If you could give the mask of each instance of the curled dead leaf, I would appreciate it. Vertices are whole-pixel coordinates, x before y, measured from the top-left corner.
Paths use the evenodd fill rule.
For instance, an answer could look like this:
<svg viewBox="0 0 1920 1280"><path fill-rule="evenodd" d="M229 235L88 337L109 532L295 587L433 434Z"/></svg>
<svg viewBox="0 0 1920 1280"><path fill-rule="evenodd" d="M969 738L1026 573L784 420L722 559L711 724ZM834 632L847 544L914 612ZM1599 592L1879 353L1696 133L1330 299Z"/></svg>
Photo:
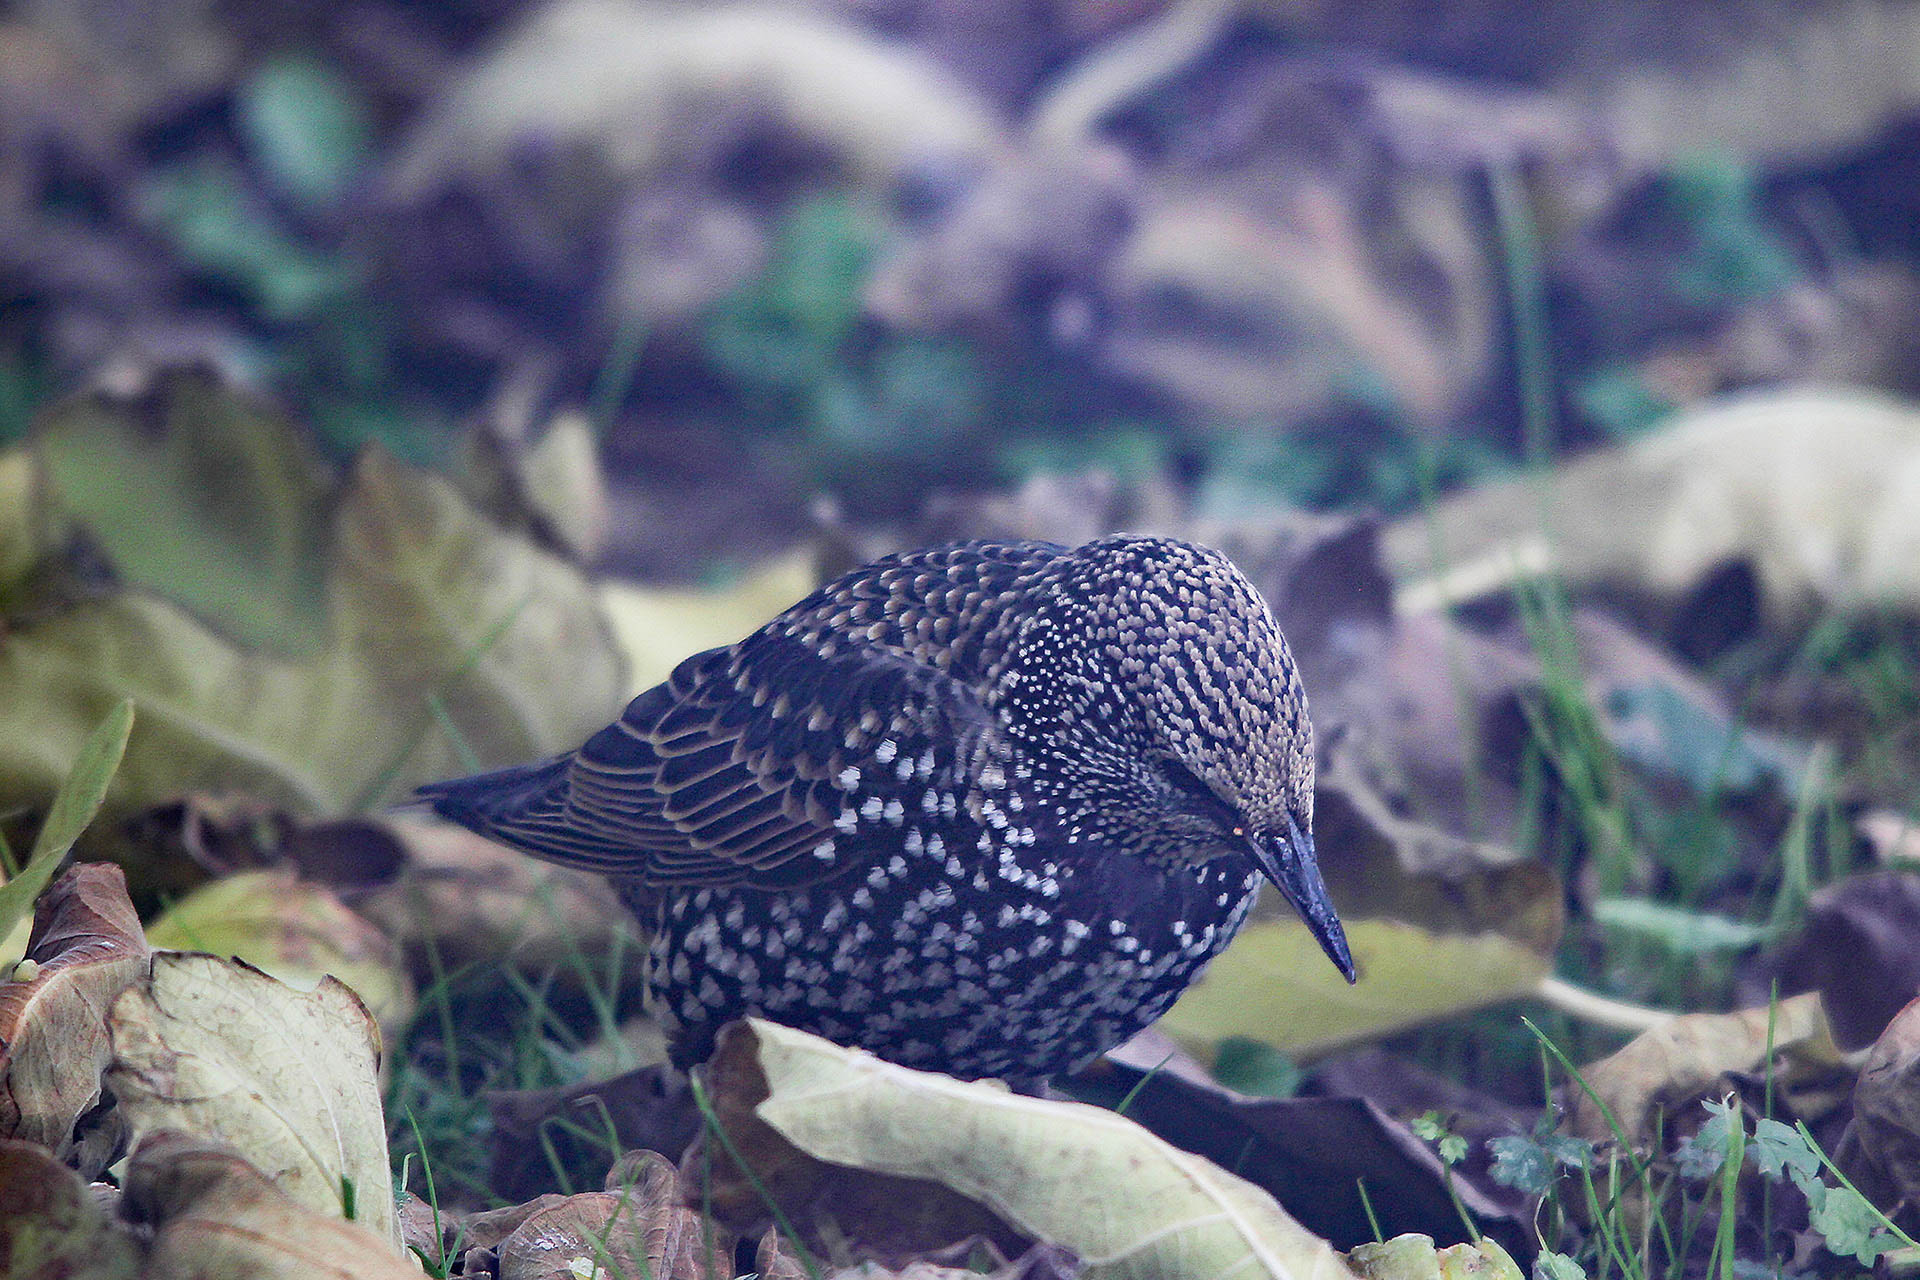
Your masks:
<svg viewBox="0 0 1920 1280"><path fill-rule="evenodd" d="M200 1280L212 1276L244 1276L260 1280L418 1280L420 1269L377 1230L302 1202L220 1140L172 1129L150 1133L134 1151L125 1181L128 1204L155 1232L141 1275L149 1280Z"/></svg>
<svg viewBox="0 0 1920 1280"><path fill-rule="evenodd" d="M1920 1200L1920 999L1909 1003L1885 1028L1862 1064L1853 1093L1853 1115L1834 1153L1835 1162L1875 1204L1890 1204Z"/></svg>
<svg viewBox="0 0 1920 1280"><path fill-rule="evenodd" d="M1725 1014L1680 1015L1640 1035L1619 1051L1581 1069L1588 1090L1573 1091L1569 1125L1574 1134L1595 1142L1612 1141L1612 1127L1598 1102L1604 1102L1630 1142L1639 1146L1651 1141L1663 1114L1673 1118L1718 1087L1727 1073L1751 1073L1763 1067L1770 1051L1779 1057L1775 1072L1776 1087L1789 1094L1798 1084L1843 1067L1843 1056L1833 1042L1818 995L1811 993L1782 1000L1773 1008L1753 1008Z"/></svg>
<svg viewBox="0 0 1920 1280"><path fill-rule="evenodd" d="M113 864L87 863L72 867L50 886L36 905L33 933L27 955L34 972L0 984L0 1136L35 1142L63 1156L69 1151L76 1121L101 1099L101 1080L111 1058L111 1044L103 1012L123 990L144 973L149 948L127 894L123 872Z"/></svg>
<svg viewBox="0 0 1920 1280"><path fill-rule="evenodd" d="M133 1236L105 1208L76 1174L39 1143L0 1138L0 1225L0 1260L11 1280L133 1280L143 1274Z"/></svg>
<svg viewBox="0 0 1920 1280"><path fill-rule="evenodd" d="M498 1247L499 1280L568 1280L584 1274L647 1275L666 1280L722 1280L733 1275L734 1238L731 1232L689 1207L672 1164L654 1152L636 1152L619 1170L608 1191L568 1196L531 1213Z"/></svg>

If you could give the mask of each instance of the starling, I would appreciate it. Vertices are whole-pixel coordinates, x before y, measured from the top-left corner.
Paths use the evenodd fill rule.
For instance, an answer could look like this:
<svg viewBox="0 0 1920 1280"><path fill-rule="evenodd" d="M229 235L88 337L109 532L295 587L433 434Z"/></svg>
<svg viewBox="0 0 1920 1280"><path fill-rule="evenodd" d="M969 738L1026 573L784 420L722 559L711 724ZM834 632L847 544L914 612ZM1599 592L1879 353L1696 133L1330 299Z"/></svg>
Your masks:
<svg viewBox="0 0 1920 1280"><path fill-rule="evenodd" d="M1118 1044L1156 1019L1239 930L1264 875L1285 895L1350 982L1354 963L1316 864L1311 836L1314 754L1305 698L1284 637L1255 589L1220 552L1172 540L1118 536L1073 549L1039 542L954 544L883 558L829 584L738 643L692 656L577 751L544 763L431 785L422 794L442 816L539 857L606 873L651 932L646 982L682 1068L705 1058L725 1021L755 1013L915 1068L1034 1083Z"/></svg>

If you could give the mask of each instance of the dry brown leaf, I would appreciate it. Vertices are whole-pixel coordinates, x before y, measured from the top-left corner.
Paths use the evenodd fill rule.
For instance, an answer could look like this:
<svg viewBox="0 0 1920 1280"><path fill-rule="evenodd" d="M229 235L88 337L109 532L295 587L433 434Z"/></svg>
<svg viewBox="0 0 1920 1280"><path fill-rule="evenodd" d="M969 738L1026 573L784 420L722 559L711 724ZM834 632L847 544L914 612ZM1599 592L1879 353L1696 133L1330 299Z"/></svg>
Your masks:
<svg viewBox="0 0 1920 1280"><path fill-rule="evenodd" d="M202 1136L164 1129L147 1136L133 1153L126 1179L126 1197L155 1232L142 1275L146 1280L212 1280L217 1277L245 1277L249 1280L419 1280L420 1268L374 1229L302 1203L224 1143ZM384 1185L372 1189L385 1201Z"/></svg>
<svg viewBox="0 0 1920 1280"><path fill-rule="evenodd" d="M646 1275L665 1280L722 1280L733 1275L733 1233L688 1207L672 1164L654 1152L635 1152L616 1170L608 1191L569 1196L532 1213L498 1246L499 1280L567 1280L587 1274Z"/></svg>
<svg viewBox="0 0 1920 1280"><path fill-rule="evenodd" d="M1853 1115L1833 1155L1838 1165L1875 1204L1913 1203L1920 1199L1920 999L1909 1003L1885 1028L1862 1064L1853 1094Z"/></svg>
<svg viewBox="0 0 1920 1280"><path fill-rule="evenodd" d="M0 1138L0 1266L9 1280L133 1280L143 1274L133 1237L105 1211L78 1176L38 1143Z"/></svg>
<svg viewBox="0 0 1920 1280"><path fill-rule="evenodd" d="M1769 1047L1784 1060L1775 1073L1781 1089L1790 1089L1797 1078L1812 1071L1832 1070L1843 1058L1832 1040L1818 996L1810 993L1780 1001L1772 1011L1765 1007L1724 1014L1681 1015L1639 1036L1616 1053L1581 1069L1586 1085L1612 1112L1629 1140L1637 1145L1650 1141L1662 1114L1675 1116L1718 1087L1724 1074L1757 1072L1766 1062ZM1574 1090L1569 1124L1574 1133L1596 1143L1610 1141L1613 1133L1606 1116L1585 1090Z"/></svg>
<svg viewBox="0 0 1920 1280"><path fill-rule="evenodd" d="M1817 992L1837 1043L1850 1051L1874 1044L1920 990L1920 874L1905 868L1852 875L1820 889L1809 900L1801 929L1771 953L1753 984L1763 990L1776 978L1783 993Z"/></svg>
<svg viewBox="0 0 1920 1280"><path fill-rule="evenodd" d="M127 894L123 872L113 864L87 863L72 867L48 888L36 905L33 934L26 959L14 967L11 980L0 984L0 1136L30 1140L64 1156L70 1147L76 1120L100 1100L102 1078L112 1054L104 1013L120 992L144 973L149 948Z"/></svg>

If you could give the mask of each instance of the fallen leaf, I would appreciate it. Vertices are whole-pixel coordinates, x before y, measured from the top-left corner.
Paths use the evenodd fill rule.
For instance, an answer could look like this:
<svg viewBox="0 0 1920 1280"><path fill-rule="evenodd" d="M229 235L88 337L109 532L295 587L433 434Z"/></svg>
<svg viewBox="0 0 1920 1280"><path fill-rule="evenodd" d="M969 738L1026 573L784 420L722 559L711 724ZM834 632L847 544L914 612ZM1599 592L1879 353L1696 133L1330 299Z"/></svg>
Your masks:
<svg viewBox="0 0 1920 1280"><path fill-rule="evenodd" d="M1124 1099L1126 1117L1176 1146L1207 1158L1267 1191L1305 1228L1342 1248L1375 1238L1375 1220L1382 1230L1458 1238L1462 1230L1456 1193L1480 1229L1528 1257L1535 1247L1530 1207L1498 1201L1458 1168L1450 1175L1433 1148L1370 1098L1358 1096L1255 1098L1235 1094L1216 1084L1192 1082L1161 1068L1144 1069L1116 1064L1092 1066L1067 1082L1075 1096L1114 1108ZM1372 1217L1358 1187L1363 1183L1373 1209Z"/></svg>
<svg viewBox="0 0 1920 1280"><path fill-rule="evenodd" d="M1521 577L1550 570L1574 582L1611 582L1678 596L1730 562L1751 563L1769 614L1784 617L1822 603L1920 605L1920 434L1909 402L1867 392L1784 390L1731 397L1688 414L1654 435L1569 462L1538 478L1489 485L1445 499L1433 511L1389 525L1382 542L1404 603L1423 606L1504 592ZM1640 512L1644 518L1621 520L1622 511Z"/></svg>
<svg viewBox="0 0 1920 1280"><path fill-rule="evenodd" d="M146 1280L201 1280L229 1276L261 1280L419 1280L420 1267L375 1230L304 1202L218 1139L167 1128L148 1135L133 1152L125 1181L127 1200L155 1232L141 1275ZM385 1186L371 1189L384 1201Z"/></svg>
<svg viewBox="0 0 1920 1280"><path fill-rule="evenodd" d="M102 1076L111 1060L111 1045L103 1014L120 992L144 973L149 949L127 894L123 872L113 864L89 863L73 867L41 896L24 965L13 967L13 980L0 983L0 1136L36 1142L64 1158L70 1149L76 1121L100 1100Z"/></svg>
<svg viewBox="0 0 1920 1280"><path fill-rule="evenodd" d="M1214 1277L1228 1272L1303 1279L1350 1275L1336 1253L1296 1225L1267 1194L1204 1160L1164 1143L1123 1117L1095 1107L1022 1097L990 1084L970 1084L901 1067L771 1023L752 1019L725 1035L721 1052L746 1057L764 1073L765 1099L736 1098L779 1136L812 1159L892 1177L932 1182L989 1209L1031 1239L1063 1245L1085 1260L1089 1277Z"/></svg>
<svg viewBox="0 0 1920 1280"><path fill-rule="evenodd" d="M1853 1115L1833 1153L1836 1164L1876 1204L1912 1203L1920 1194L1920 999L1907 1004L1882 1031L1861 1066L1853 1094Z"/></svg>
<svg viewBox="0 0 1920 1280"><path fill-rule="evenodd" d="M930 163L965 164L998 146L999 125L977 99L922 56L825 16L747 3L687 10L639 9L605 0L570 0L536 12L471 69L403 143L388 180L397 196L419 199L464 165L485 166L530 133L594 144L614 172L640 185L673 160L688 102L698 102L703 116L772 112L806 141L873 180Z"/></svg>
<svg viewBox="0 0 1920 1280"><path fill-rule="evenodd" d="M288 870L259 870L234 874L209 882L171 905L147 927L148 942L156 949L200 951L237 958L300 990L313 990L324 976L332 975L358 995L383 1028L404 1028L414 1009L414 990L395 941L344 905L336 895Z"/></svg>
<svg viewBox="0 0 1920 1280"><path fill-rule="evenodd" d="M136 1145L146 1135L173 1128L230 1145L297 1203L318 1214L342 1217L351 1205L353 1219L386 1240L398 1240L377 1074L379 1031L361 1002L343 983L324 978L312 992L300 992L241 962L186 952L153 955L149 978L121 994L108 1015L115 1059L106 1079Z"/></svg>
<svg viewBox="0 0 1920 1280"><path fill-rule="evenodd" d="M665 1280L703 1280L733 1276L733 1234L688 1206L694 1198L683 1192L673 1164L654 1152L640 1152L619 1171L621 1178L606 1191L568 1196L532 1213L498 1246L499 1280L571 1280L580 1275L650 1276Z"/></svg>
<svg viewBox="0 0 1920 1280"><path fill-rule="evenodd" d="M1604 1102L1632 1145L1650 1142L1663 1115L1676 1118L1717 1087L1728 1073L1751 1073L1762 1069L1771 1053L1781 1059L1773 1077L1783 1094L1809 1074L1832 1071L1843 1059L1833 1042L1818 995L1806 994L1779 1001L1773 1009L1761 1007L1724 1014L1680 1015L1642 1034L1614 1054L1581 1069L1587 1089L1572 1089L1569 1126L1573 1133L1595 1143L1613 1141L1613 1130L1595 1097Z"/></svg>
<svg viewBox="0 0 1920 1280"><path fill-rule="evenodd" d="M463 770L453 733L485 762L521 761L575 745L618 708L628 682L596 597L577 568L481 520L446 482L369 450L345 479L324 540L326 643L309 657L292 657L251 647L208 627L178 602L137 586L16 618L0 631L0 809L40 807L103 704L127 696L150 710L132 737L114 793L114 817L200 790L241 791L301 814L336 814L378 804L414 782ZM219 412L258 413L254 399L227 388L210 394L204 373L163 371L135 398L90 397L111 429L132 436L154 419L190 433L200 420L167 416L184 405L221 406ZM437 698L452 729L437 728L429 698ZM277 418L261 416L258 430L287 430ZM102 823L86 839L103 842L114 824ZM565 679L555 678L554 654L565 654Z"/></svg>
<svg viewBox="0 0 1920 1280"><path fill-rule="evenodd" d="M10 1280L134 1280L145 1275L132 1234L105 1211L80 1178L38 1142L0 1138L0 1262Z"/></svg>
<svg viewBox="0 0 1920 1280"><path fill-rule="evenodd" d="M1222 1038L1235 1035L1260 1040L1295 1055L1306 1056L1533 993L1552 970L1551 961L1529 947L1495 933L1450 934L1388 919L1350 920L1345 929L1361 980L1351 988L1326 962L1323 951L1304 926L1277 918L1253 921L1162 1019L1162 1028L1206 1058Z"/></svg>
<svg viewBox="0 0 1920 1280"><path fill-rule="evenodd" d="M1384 1241L1357 1246L1346 1255L1350 1265L1368 1280L1522 1280L1522 1272L1511 1256L1496 1241L1485 1239L1438 1248L1430 1236L1408 1233Z"/></svg>
<svg viewBox="0 0 1920 1280"><path fill-rule="evenodd" d="M1920 871L1886 870L1851 876L1818 890L1808 902L1803 927L1773 954L1762 958L1742 987L1759 996L1777 979L1782 993L1817 992L1838 1044L1850 1050L1875 1043L1892 1020L1920 991Z"/></svg>
<svg viewBox="0 0 1920 1280"><path fill-rule="evenodd" d="M165 595L217 630L252 648L309 655L324 645L323 558L327 523L339 481L290 421L261 401L235 396L208 373L156 380L141 398L78 395L59 402L39 420L29 446L47 479L48 519L83 530L127 585Z"/></svg>
<svg viewBox="0 0 1920 1280"><path fill-rule="evenodd" d="M1343 918L1361 981L1351 986L1328 964L1314 937L1277 895L1265 892L1241 934L1164 1016L1159 1025L1206 1061L1221 1040L1232 1035L1266 1042L1299 1057L1531 993L1549 975L1564 916L1561 893L1553 876L1536 863L1393 816L1376 795L1350 777L1326 776L1316 791L1316 841L1331 895Z"/></svg>

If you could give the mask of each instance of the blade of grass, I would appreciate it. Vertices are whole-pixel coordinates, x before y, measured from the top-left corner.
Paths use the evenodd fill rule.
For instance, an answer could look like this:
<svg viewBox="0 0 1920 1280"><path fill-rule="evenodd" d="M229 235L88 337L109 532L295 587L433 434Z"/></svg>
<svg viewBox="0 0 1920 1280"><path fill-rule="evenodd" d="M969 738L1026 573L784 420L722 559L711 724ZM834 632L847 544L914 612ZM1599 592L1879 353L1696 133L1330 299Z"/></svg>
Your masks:
<svg viewBox="0 0 1920 1280"><path fill-rule="evenodd" d="M113 707L84 740L69 772L55 796L26 863L19 874L0 887L0 937L5 937L30 910L74 845L97 814L124 755L134 722L134 702L125 698Z"/></svg>
<svg viewBox="0 0 1920 1280"><path fill-rule="evenodd" d="M793 1244L802 1266L810 1280L823 1280L823 1271L807 1249L782 1208L770 1194L758 1176L742 1157L719 1121L702 1081L695 1075L689 1079L693 1097L709 1130L767 1207L778 1227Z"/></svg>

